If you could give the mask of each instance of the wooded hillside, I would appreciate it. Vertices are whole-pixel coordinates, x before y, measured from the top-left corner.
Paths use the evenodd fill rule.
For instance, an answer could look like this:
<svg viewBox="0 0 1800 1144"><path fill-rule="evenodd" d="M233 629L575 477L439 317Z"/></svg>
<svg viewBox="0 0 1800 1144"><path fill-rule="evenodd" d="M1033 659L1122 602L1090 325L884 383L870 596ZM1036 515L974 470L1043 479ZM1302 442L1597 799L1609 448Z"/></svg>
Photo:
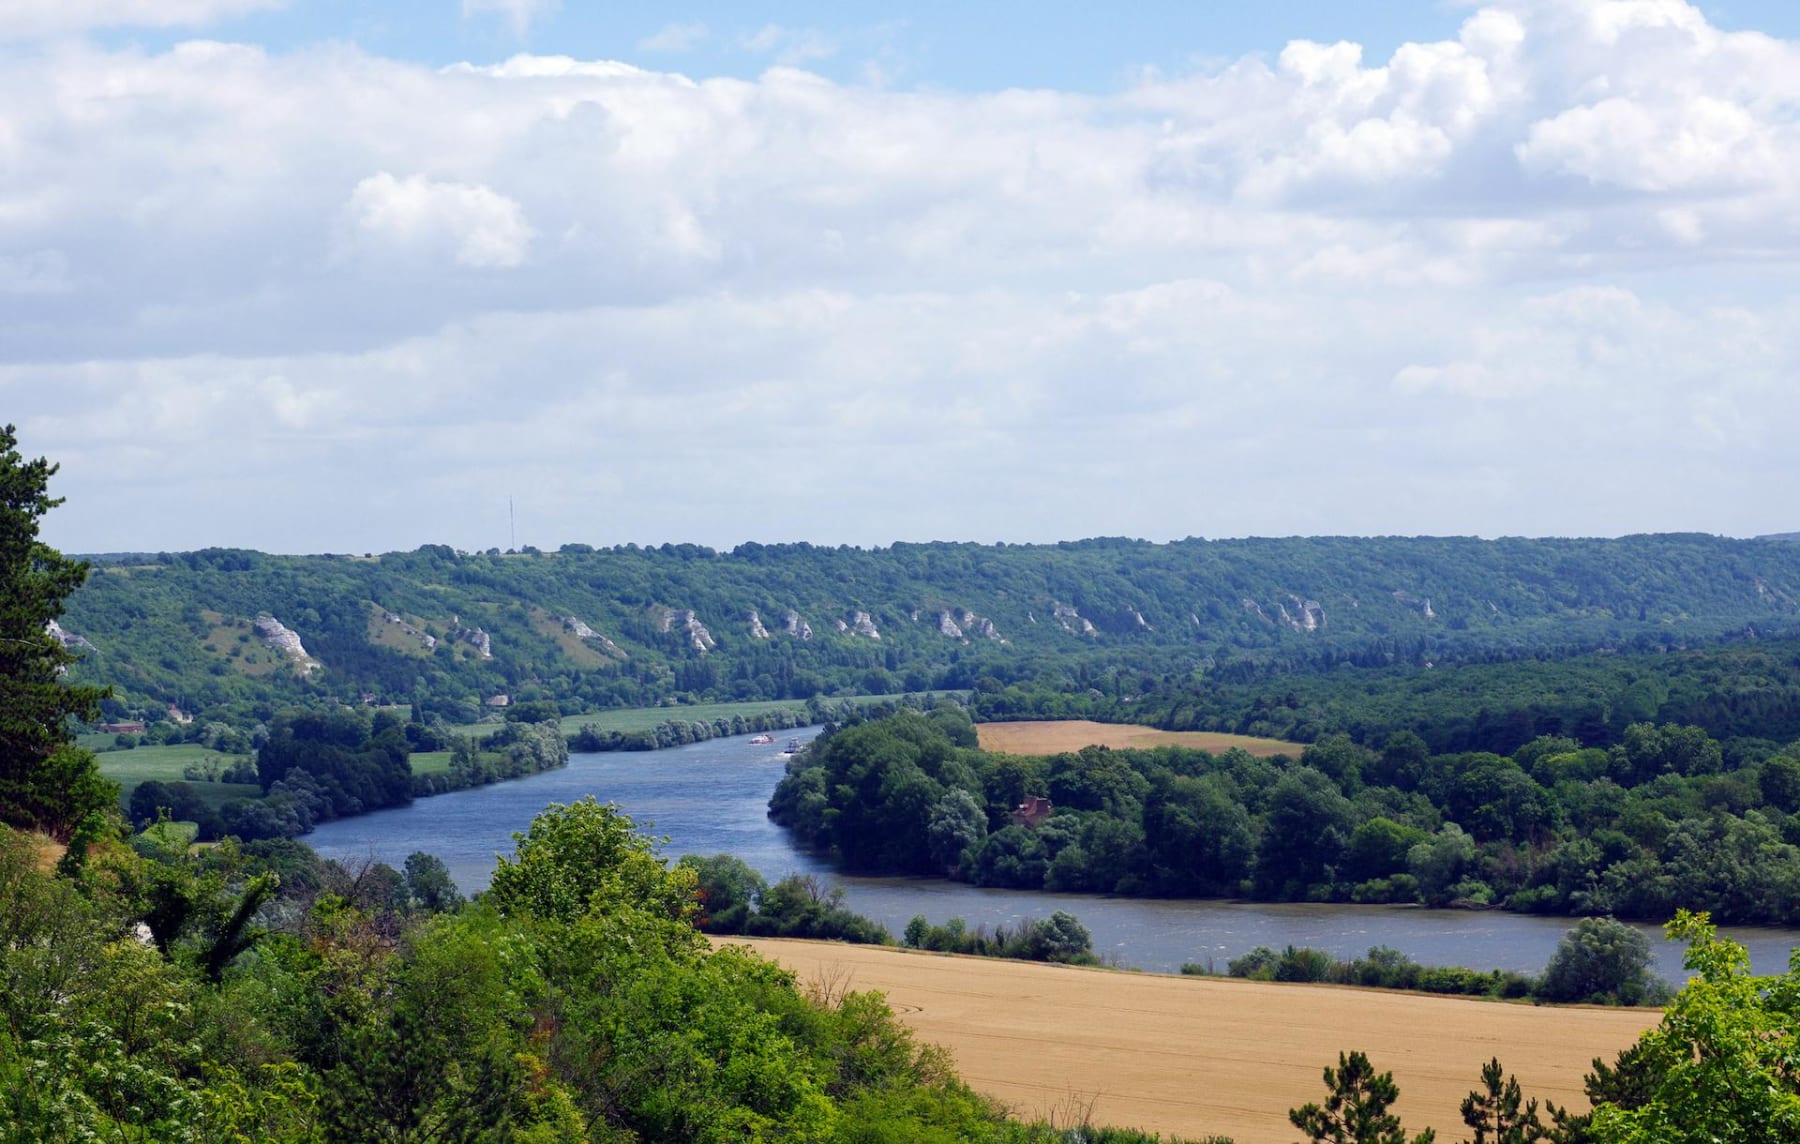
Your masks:
<svg viewBox="0 0 1800 1144"><path fill-rule="evenodd" d="M189 714L315 697L416 703L456 720L495 695L569 711L670 699L766 699L1032 682L1078 693L1120 676L1214 675L1226 667L1273 669L1468 661L1607 647L1659 647L1744 631L1789 631L1800 619L1800 544L1682 534L1587 540L1432 538L1305 538L1149 543L1105 538L1053 545L899 544L879 550L747 544L725 554L693 545L464 554L439 546L372 557L269 555L236 549L97 559L95 575L69 600L63 638L82 655L76 677L116 688L109 715L158 715L171 702Z"/></svg>

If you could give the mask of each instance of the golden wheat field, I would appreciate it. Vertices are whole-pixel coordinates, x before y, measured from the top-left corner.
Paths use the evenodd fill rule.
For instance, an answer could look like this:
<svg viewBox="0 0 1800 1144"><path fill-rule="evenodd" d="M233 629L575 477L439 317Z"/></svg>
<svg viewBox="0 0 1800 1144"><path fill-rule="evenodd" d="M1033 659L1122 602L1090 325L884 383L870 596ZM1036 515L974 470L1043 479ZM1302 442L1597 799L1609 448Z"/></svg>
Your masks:
<svg viewBox="0 0 1800 1144"><path fill-rule="evenodd" d="M1288 1124L1287 1109L1325 1096L1320 1070L1345 1049L1362 1049L1380 1070L1392 1070L1402 1093L1396 1107L1412 1133L1431 1125L1445 1141L1464 1138L1458 1105L1477 1082L1480 1066L1494 1055L1517 1074L1527 1094L1586 1109L1580 1082L1593 1057L1611 1058L1661 1017L1659 1011L1576 1007L1551 1008L1332 986L1273 984L1077 968L823 942L723 939L748 945L795 972L802 983L880 992L921 1039L948 1047L968 1084L1009 1104L1020 1116L1062 1116L1091 1105L1092 1122L1192 1136L1224 1133L1240 1144L1289 1144L1299 1136Z"/></svg>
<svg viewBox="0 0 1800 1144"><path fill-rule="evenodd" d="M1300 743L1214 732L1173 732L1129 724L1105 724L1082 720L984 723L976 726L979 742L983 749L1020 755L1044 755L1077 750L1090 745L1114 748L1152 748L1162 746L1181 746L1217 752L1238 746L1256 757L1270 757L1281 753L1298 757L1306 746Z"/></svg>

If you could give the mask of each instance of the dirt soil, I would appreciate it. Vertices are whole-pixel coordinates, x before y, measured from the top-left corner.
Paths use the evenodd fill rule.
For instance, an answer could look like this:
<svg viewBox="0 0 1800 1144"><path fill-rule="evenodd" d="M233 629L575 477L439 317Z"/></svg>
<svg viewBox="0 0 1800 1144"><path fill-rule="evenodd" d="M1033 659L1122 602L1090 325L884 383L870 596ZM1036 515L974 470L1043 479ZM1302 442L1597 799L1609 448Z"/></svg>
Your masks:
<svg viewBox="0 0 1800 1144"><path fill-rule="evenodd" d="M1321 1068L1336 1063L1339 1050L1362 1049L1380 1071L1392 1070L1401 1093L1395 1108L1413 1134L1430 1125L1444 1142L1466 1139L1458 1105L1479 1080L1480 1066L1496 1055L1520 1080L1526 1095L1586 1109L1580 1081L1595 1056L1610 1060L1661 1018L1658 1010L1533 1006L1344 987L1265 983L1077 968L822 942L733 938L794 971L803 985L820 982L881 993L922 1039L949 1047L966 1082L1028 1116L1066 1115L1072 1105L1092 1101L1092 1122L1198 1137L1224 1133L1240 1144L1291 1144L1300 1136L1288 1123L1287 1110L1325 1097Z"/></svg>
<svg viewBox="0 0 1800 1144"><path fill-rule="evenodd" d="M983 723L976 728L980 746L984 749L1020 755L1045 755L1077 750L1092 745L1114 748L1150 748L1173 745L1219 752L1239 746L1255 757L1269 757L1283 753L1298 758L1306 744L1213 732L1174 732L1127 724L1105 724L1082 720Z"/></svg>

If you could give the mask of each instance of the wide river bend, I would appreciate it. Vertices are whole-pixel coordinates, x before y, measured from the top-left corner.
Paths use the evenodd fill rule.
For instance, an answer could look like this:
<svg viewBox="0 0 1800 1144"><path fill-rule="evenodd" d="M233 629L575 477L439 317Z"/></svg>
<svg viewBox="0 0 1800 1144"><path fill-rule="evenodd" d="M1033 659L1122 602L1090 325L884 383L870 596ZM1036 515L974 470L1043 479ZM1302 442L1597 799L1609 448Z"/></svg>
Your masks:
<svg viewBox="0 0 1800 1144"><path fill-rule="evenodd" d="M989 928L1068 909L1092 932L1096 954L1125 966L1172 973L1184 962L1210 963L1223 973L1226 962L1256 946L1316 946L1344 958L1359 955L1375 944L1395 947L1421 963L1541 972L1571 920L1502 913L1371 906L1150 900L985 889L939 880L839 877L822 859L801 851L766 816L766 802L785 767L781 747L791 735L809 740L816 728L777 735L775 746L751 744L745 735L659 751L575 754L566 768L505 783L418 800L410 806L327 823L304 839L324 856L342 859L375 858L398 867L412 851L429 851L445 861L459 886L469 893L487 886L496 854L512 852L512 838L549 802L571 802L589 794L616 803L639 823L668 838L664 855L732 853L773 881L792 872L815 873L846 889L849 907L884 924L897 935L915 914L940 924L954 916ZM1725 931L1749 948L1757 973L1781 972L1800 937L1800 930L1742 928ZM1658 973L1673 981L1682 979L1681 950L1648 925Z"/></svg>

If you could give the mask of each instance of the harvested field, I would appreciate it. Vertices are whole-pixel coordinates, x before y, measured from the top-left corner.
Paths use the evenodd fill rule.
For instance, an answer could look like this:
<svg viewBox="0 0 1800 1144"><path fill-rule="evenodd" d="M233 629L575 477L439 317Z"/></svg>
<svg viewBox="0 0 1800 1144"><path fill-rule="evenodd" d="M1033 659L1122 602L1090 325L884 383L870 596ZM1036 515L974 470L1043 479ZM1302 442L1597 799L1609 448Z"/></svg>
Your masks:
<svg viewBox="0 0 1800 1144"><path fill-rule="evenodd" d="M1320 1073L1344 1049L1362 1049L1379 1069L1392 1071L1402 1094L1396 1108L1414 1134L1429 1124L1446 1141L1465 1137L1457 1105L1478 1082L1480 1066L1495 1055L1518 1076L1527 1095L1585 1109L1580 1080L1595 1056L1609 1060L1661 1017L1658 1010L1538 1007L1375 990L1129 973L821 942L721 939L746 944L797 973L802 983L830 981L845 989L878 990L924 1040L949 1047L965 1080L1029 1117L1068 1108L1071 1095L1094 1099L1093 1122L1193 1136L1224 1133L1240 1144L1290 1144L1298 1135L1287 1122L1287 1109L1326 1096Z"/></svg>
<svg viewBox="0 0 1800 1144"><path fill-rule="evenodd" d="M1045 755L1078 750L1089 745L1113 748L1152 748L1162 746L1179 746L1220 752L1236 746L1259 758L1283 754L1299 757L1306 744L1270 739L1213 732L1173 732L1129 724L1106 724L1083 720L982 723L976 729L982 749L1021 755Z"/></svg>

